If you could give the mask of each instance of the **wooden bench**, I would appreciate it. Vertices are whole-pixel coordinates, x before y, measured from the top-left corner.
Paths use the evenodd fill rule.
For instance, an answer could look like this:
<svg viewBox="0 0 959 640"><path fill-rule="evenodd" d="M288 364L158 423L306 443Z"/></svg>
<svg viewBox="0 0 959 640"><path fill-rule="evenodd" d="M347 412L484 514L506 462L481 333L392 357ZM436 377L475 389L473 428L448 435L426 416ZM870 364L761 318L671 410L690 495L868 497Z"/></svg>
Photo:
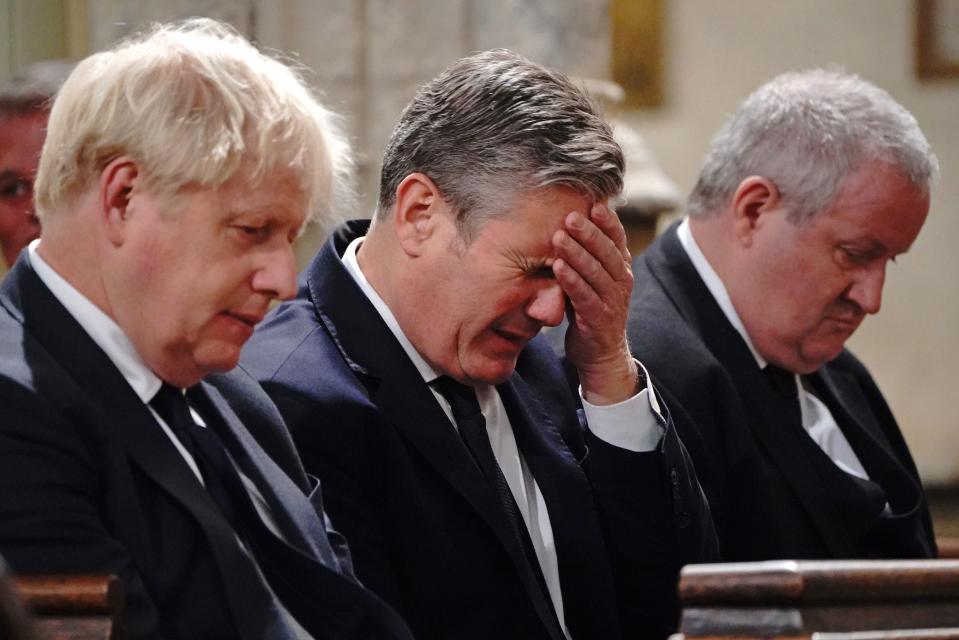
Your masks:
<svg viewBox="0 0 959 640"><path fill-rule="evenodd" d="M937 537L937 544L939 551L939 559L959 559L959 538L953 537Z"/></svg>
<svg viewBox="0 0 959 640"><path fill-rule="evenodd" d="M700 565L691 565L682 570L679 589L683 608L680 631L685 638L814 638L818 640L868 640L917 638L959 640L959 560L882 561L781 561Z"/></svg>
<svg viewBox="0 0 959 640"><path fill-rule="evenodd" d="M32 629L26 637L42 640L118 640L118 621L123 602L121 583L116 576L18 576L11 580L13 587L32 619Z"/></svg>

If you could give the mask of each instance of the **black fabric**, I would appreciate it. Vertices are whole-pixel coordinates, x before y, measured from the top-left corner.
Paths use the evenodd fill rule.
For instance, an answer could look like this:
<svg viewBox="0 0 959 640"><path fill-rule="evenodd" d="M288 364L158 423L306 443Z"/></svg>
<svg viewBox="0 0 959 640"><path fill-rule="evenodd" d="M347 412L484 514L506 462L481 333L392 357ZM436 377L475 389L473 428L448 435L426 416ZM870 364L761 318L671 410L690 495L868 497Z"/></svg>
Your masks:
<svg viewBox="0 0 959 640"><path fill-rule="evenodd" d="M286 419L308 470L322 478L326 506L335 524L348 536L357 576L401 612L418 638L563 640L532 604L542 591L522 568L526 561L501 513L500 502L406 352L339 258L352 240L366 233L369 221L355 221L336 231L301 277L297 298L275 308L244 349L240 364L262 381ZM665 411L663 440L657 450L639 453L618 449L595 438L587 429L558 359L541 338L534 338L519 355L514 373L496 388L506 410L518 446L548 508L557 556L566 627L574 640L666 637L676 626L678 615L676 586L680 565L715 558L715 539L707 507L692 467Z"/></svg>
<svg viewBox="0 0 959 640"><path fill-rule="evenodd" d="M269 609L276 606L234 530L145 405L113 363L35 275L25 252L0 286L0 496L0 550L15 573L117 574L122 582L126 602L121 617L123 636L132 640L189 638L258 640L287 637ZM264 497L284 538L272 537L282 552L327 559L312 572L292 571L287 580L311 610L310 624L304 625L314 638L410 638L409 632L396 614L355 582L343 537L327 526L319 488L307 478L278 411L259 385L241 370L211 376L189 391L189 401L224 443L231 458ZM266 574L276 554L256 552ZM276 589L285 604L288 595Z"/></svg>
<svg viewBox="0 0 959 640"><path fill-rule="evenodd" d="M777 366L769 364L763 370L764 375L769 382L775 393L785 399L794 399L798 401L798 387L796 383L795 374L785 370Z"/></svg>
<svg viewBox="0 0 959 640"><path fill-rule="evenodd" d="M848 350L802 379L805 387L827 406L872 480L864 482L839 469L805 431L795 398L796 383L774 369L764 374L739 332L733 327L694 268L673 226L632 263L635 282L630 305L629 340L633 354L647 366L666 399L709 499L719 536L724 561L849 558L934 558L936 550L930 516L917 471L894 416L865 367ZM788 398L774 390L786 389Z"/></svg>
<svg viewBox="0 0 959 640"><path fill-rule="evenodd" d="M802 415L796 375L777 366L769 364L763 370L763 375L769 383L775 396L782 407L784 413L792 417L790 424L794 425L797 419L801 428L801 419Z"/></svg>
<svg viewBox="0 0 959 640"><path fill-rule="evenodd" d="M529 533L506 479L492 449L484 418L474 389L447 376L441 376L432 383L450 404L460 437L499 500L505 518L526 561L527 580L534 580L539 587L541 597L535 599L534 604L543 616L548 619L552 618L559 632L558 621Z"/></svg>
<svg viewBox="0 0 959 640"><path fill-rule="evenodd" d="M242 509L244 501L236 499L237 492L246 493L241 480L227 457L222 443L210 429L196 424L191 415L189 406L182 391L164 382L160 389L149 403L169 427L194 459L203 477L206 489L235 530L240 533L242 538L247 539L249 535L244 535L250 526L238 522L238 508ZM239 483L239 488L229 485ZM247 495L245 502L250 502Z"/></svg>

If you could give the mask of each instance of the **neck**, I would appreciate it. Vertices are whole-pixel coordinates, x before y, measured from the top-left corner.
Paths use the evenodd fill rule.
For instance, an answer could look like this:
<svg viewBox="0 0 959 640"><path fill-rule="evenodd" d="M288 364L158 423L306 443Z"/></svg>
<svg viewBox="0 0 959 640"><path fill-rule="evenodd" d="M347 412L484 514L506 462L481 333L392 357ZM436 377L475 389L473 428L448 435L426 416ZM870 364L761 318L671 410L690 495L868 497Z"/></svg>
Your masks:
<svg viewBox="0 0 959 640"><path fill-rule="evenodd" d="M713 269L728 289L729 281L731 248L729 244L734 239L728 229L728 225L724 219L726 213L720 212L688 219L690 232L696 244Z"/></svg>
<svg viewBox="0 0 959 640"><path fill-rule="evenodd" d="M109 316L113 318L98 270L99 257L94 245L92 230L78 228L77 220L59 220L44 225L37 251L46 263L79 292ZM69 212L61 215L72 216Z"/></svg>

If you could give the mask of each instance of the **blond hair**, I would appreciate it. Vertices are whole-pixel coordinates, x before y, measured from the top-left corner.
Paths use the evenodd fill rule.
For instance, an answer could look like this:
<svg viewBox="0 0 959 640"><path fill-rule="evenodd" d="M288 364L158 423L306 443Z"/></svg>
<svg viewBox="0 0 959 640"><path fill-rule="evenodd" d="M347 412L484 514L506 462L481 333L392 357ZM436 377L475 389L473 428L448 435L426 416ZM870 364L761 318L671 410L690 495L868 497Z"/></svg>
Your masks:
<svg viewBox="0 0 959 640"><path fill-rule="evenodd" d="M192 19L179 24L154 26L151 30L83 60L65 82L53 105L35 188L38 215L42 218L70 206L72 199L85 190L108 163L123 154L133 157L151 187L169 196L186 186L217 187L239 176L253 184L278 170L291 171L309 204L312 218L327 214L335 195L348 189L349 161L347 144L341 134L335 116L318 102L291 65L261 53L230 27L211 19Z"/></svg>

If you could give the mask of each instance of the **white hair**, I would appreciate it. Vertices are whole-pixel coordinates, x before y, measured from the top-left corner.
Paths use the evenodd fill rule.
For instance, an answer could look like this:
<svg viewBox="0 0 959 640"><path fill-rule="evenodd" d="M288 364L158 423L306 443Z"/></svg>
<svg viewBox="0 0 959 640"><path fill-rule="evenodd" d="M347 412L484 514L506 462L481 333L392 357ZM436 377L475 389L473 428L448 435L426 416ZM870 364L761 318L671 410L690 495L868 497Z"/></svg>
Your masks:
<svg viewBox="0 0 959 640"><path fill-rule="evenodd" d="M331 202L340 191L349 191L350 157L336 117L318 102L296 71L287 64L260 52L230 27L211 19L192 19L178 24L154 26L151 30L83 60L65 82L54 103L36 182L37 214L42 218L67 206L116 156L130 155L153 188L168 196L189 185L215 188L236 177L255 183L274 171L289 170L309 203L311 218L327 214Z"/></svg>
<svg viewBox="0 0 959 640"><path fill-rule="evenodd" d="M784 73L760 87L744 101L715 137L688 202L687 211L690 216L708 215L730 200L741 181L752 175L764 176L776 183L793 223L801 222L828 208L840 189L844 180L868 161L880 161L890 164L914 185L927 193L938 175L938 161L914 117L885 91L853 74L837 69Z"/></svg>

